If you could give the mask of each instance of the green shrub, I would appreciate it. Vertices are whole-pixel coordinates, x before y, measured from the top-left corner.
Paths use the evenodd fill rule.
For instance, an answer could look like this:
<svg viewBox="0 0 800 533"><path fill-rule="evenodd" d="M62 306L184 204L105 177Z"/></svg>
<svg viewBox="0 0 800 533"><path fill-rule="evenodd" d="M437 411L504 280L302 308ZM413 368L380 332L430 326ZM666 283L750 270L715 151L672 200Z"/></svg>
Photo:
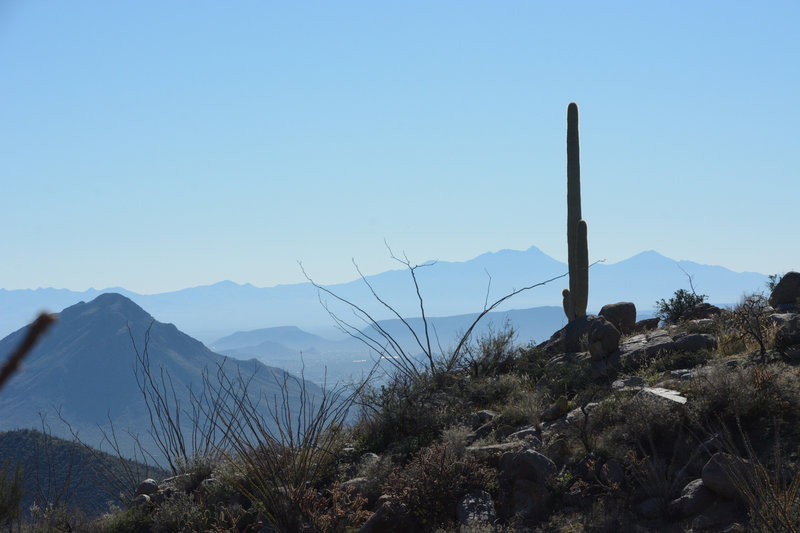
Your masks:
<svg viewBox="0 0 800 533"><path fill-rule="evenodd" d="M512 371L516 365L517 353L513 341L516 331L507 323L502 331L496 333L491 330L485 335L479 338L475 344L469 345L464 350L464 357L468 371L472 377L476 378L488 376L496 376L500 374L506 374Z"/></svg>
<svg viewBox="0 0 800 533"><path fill-rule="evenodd" d="M122 511L118 510L104 515L94 522L97 531L104 533L149 533L152 531L151 527L151 516L148 508L144 506L137 506Z"/></svg>
<svg viewBox="0 0 800 533"><path fill-rule="evenodd" d="M668 323L674 323L678 321L685 312L704 302L708 296L704 295L697 295L694 291L690 292L683 289L675 291L674 296L667 301L663 299L656 302L656 316Z"/></svg>

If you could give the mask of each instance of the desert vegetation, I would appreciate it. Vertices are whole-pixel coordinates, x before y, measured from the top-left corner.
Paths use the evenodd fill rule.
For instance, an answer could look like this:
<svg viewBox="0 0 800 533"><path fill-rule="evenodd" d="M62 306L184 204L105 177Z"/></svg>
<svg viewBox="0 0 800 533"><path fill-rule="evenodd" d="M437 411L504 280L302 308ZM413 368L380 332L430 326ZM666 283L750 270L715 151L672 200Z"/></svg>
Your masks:
<svg viewBox="0 0 800 533"><path fill-rule="evenodd" d="M166 473L151 478L131 465L98 481L114 488L116 501L101 516L91 518L42 496L27 510L21 508L21 472L10 464L0 469L0 526L12 531L169 532L307 532L660 531L798 531L800 522L800 275L795 271L771 280L770 295L752 294L727 310L705 303L706 296L682 289L656 303L660 318L636 321L636 307L627 301L605 305L596 316L586 314L589 269L586 224L581 216L576 105L568 108L568 231L570 288L563 291L567 325L545 342L517 345L512 326L475 338L470 328L448 348L429 331L415 266L403 256L419 300L423 329L417 332L362 278L378 303L396 315L410 331L417 347L408 351L362 307L317 284L321 294L337 301L374 329L361 330L333 313L342 330L357 336L377 354L375 371L359 382L325 387L321 395L310 395L301 377L277 376L280 393L268 399L252 392L248 378L222 364L204 374L202 390L193 391L189 405L177 403L169 376L148 358L147 341L137 350L137 381L150 413L150 434L160 453L142 451L142 458L164 459ZM113 471L95 455L99 473ZM487 312L518 291L484 307Z"/></svg>

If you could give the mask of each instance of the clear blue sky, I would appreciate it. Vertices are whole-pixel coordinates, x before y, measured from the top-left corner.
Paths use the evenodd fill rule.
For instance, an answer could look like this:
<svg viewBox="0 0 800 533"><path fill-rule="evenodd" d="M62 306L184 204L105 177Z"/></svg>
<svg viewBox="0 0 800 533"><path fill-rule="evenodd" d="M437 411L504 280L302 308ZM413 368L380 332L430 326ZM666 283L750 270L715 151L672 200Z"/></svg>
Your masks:
<svg viewBox="0 0 800 533"><path fill-rule="evenodd" d="M1 0L0 9L0 286L7 288L122 286L145 294L228 280L264 286L303 281L297 259L322 283L353 279L352 256L368 274L396 267L386 255L383 239L415 260L466 260L487 251L536 247L559 259L566 259L565 115L568 102L577 101L580 111L584 219L588 220L590 257L615 262L650 248L670 257L765 273L800 269L800 132L800 2L654 2L416 1L218 2Z"/></svg>

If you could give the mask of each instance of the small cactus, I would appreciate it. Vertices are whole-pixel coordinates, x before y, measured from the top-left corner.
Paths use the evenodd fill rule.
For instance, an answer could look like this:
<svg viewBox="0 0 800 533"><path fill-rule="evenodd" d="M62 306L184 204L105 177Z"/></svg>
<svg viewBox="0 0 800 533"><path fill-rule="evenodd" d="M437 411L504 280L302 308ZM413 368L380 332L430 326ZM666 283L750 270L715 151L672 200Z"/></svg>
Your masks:
<svg viewBox="0 0 800 533"><path fill-rule="evenodd" d="M565 313L569 321L585 315L588 299L588 251L587 224L581 217L579 136L578 127L578 109L576 103L570 103L567 112L567 169L568 189L567 193L568 213L567 227L568 247L569 283L570 287L562 292Z"/></svg>

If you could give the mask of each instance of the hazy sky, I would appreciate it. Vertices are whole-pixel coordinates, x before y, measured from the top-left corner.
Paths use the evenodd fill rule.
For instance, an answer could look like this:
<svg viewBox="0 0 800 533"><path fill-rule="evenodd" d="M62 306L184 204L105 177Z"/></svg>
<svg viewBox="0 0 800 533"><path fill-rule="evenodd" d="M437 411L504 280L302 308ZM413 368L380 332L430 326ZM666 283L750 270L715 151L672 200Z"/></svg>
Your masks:
<svg viewBox="0 0 800 533"><path fill-rule="evenodd" d="M566 259L565 116L570 100L580 107L583 201L591 258L615 262L650 248L670 257L765 273L800 269L800 132L800 2L608 2L416 1L220 2L0 0L0 286L7 288L118 286L141 292L161 292L228 279L263 286L303 281L297 259L322 283L353 279L352 256L368 274L396 267L387 256L383 239L415 260L466 260L487 251L536 247L560 260Z"/></svg>

